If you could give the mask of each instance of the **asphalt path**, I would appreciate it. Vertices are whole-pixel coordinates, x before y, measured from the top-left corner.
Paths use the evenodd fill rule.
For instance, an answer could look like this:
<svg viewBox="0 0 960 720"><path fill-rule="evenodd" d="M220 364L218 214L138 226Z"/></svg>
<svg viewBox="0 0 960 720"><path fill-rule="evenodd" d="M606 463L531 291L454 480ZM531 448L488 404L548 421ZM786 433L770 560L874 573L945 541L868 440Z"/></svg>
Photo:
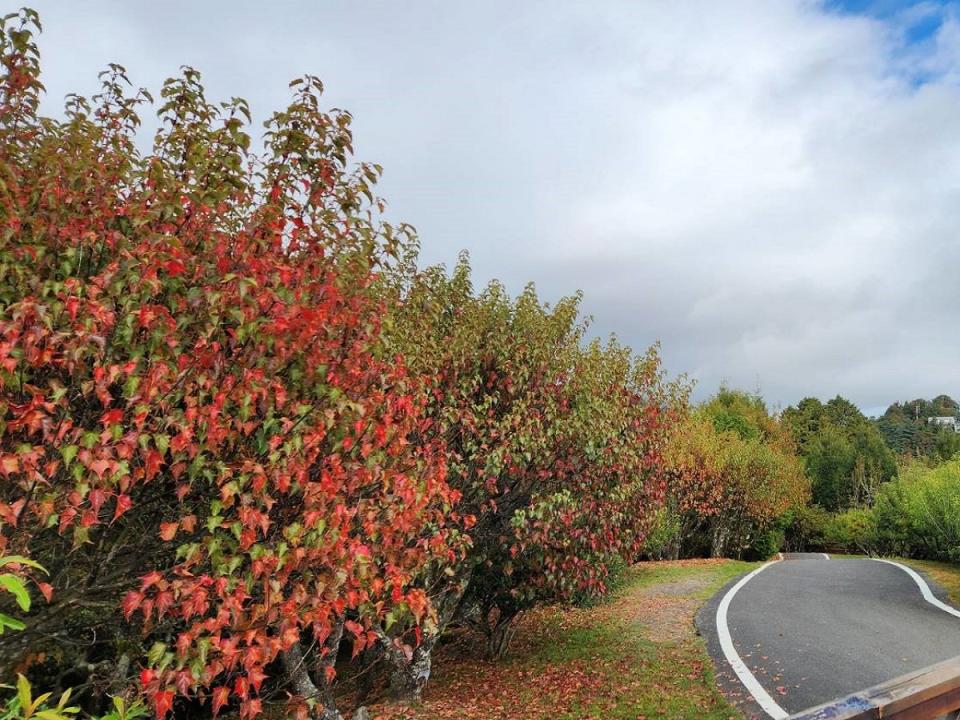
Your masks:
<svg viewBox="0 0 960 720"><path fill-rule="evenodd" d="M829 559L823 554L787 554L782 561L774 562L722 589L700 612L696 621L715 661L718 682L751 718L781 718L960 654L960 613L947 604L944 594L928 579L894 564L870 559Z"/></svg>

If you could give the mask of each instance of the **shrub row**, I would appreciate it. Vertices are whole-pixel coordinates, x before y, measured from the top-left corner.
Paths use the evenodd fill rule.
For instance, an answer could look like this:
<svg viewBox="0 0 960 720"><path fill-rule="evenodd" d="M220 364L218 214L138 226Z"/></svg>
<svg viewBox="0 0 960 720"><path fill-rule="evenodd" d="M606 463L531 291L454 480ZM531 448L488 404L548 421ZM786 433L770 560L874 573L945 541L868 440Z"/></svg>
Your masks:
<svg viewBox="0 0 960 720"><path fill-rule="evenodd" d="M639 357L616 343L586 342L576 296L548 307L530 287L514 299L498 284L476 290L465 257L449 275L441 268L418 271L413 229L384 223L374 189L379 167L353 163L349 113L320 110L321 83L311 76L294 82L291 105L268 118L261 153L250 152L249 111L243 100L212 104L192 68L164 84L159 99L159 129L149 152L140 153L135 137L147 91L129 92L123 68L110 67L97 97L68 97L63 120L42 117L36 14L23 10L0 23L0 453L0 555L13 555L8 574L34 599L24 630L0 634L0 668L20 670L52 690L74 685L88 708L135 685L158 716L239 711L242 718L259 715L268 699L289 695L291 716L339 717L332 687L341 646L359 662L388 668L395 695L415 698L429 678L431 651L449 622L469 622L486 631L491 656L505 652L516 616L536 603L582 600L604 593L610 565L639 557L670 480L661 457L684 406L686 387L665 382L655 349ZM15 605L0 607L18 625Z"/></svg>

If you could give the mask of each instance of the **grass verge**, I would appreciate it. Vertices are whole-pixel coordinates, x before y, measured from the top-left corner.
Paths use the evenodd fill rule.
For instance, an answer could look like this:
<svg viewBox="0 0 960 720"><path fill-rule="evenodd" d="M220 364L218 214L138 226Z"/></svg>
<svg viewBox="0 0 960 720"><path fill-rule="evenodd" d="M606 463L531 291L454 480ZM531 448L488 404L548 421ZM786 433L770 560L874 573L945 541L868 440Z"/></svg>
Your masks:
<svg viewBox="0 0 960 720"><path fill-rule="evenodd" d="M617 719L642 720L654 718L724 720L741 716L718 691L704 643L694 630L693 619L700 606L730 579L757 565L727 560L695 560L690 561L643 563L631 568L623 586L606 602L591 608L545 608L529 613L520 622L509 659L496 663L479 660L480 648L477 638L465 634L439 648L432 677L421 703L415 706L379 705L370 708L372 718L420 720L564 720Z"/></svg>
<svg viewBox="0 0 960 720"><path fill-rule="evenodd" d="M897 561L924 572L934 581L942 587L947 594L950 601L954 606L960 607L960 566L949 563L936 561L895 558Z"/></svg>

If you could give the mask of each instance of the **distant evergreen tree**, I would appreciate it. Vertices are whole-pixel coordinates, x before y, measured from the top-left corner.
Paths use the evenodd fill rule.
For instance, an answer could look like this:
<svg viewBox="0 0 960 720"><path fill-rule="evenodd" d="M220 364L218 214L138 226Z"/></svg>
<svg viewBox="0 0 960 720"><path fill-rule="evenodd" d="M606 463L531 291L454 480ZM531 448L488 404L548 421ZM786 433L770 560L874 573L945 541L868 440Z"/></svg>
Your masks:
<svg viewBox="0 0 960 720"><path fill-rule="evenodd" d="M839 510L870 503L878 486L896 475L895 457L874 424L851 401L838 396L824 403L815 398L805 398L795 406L784 410L782 418L791 431L811 482L813 503L829 510Z"/></svg>

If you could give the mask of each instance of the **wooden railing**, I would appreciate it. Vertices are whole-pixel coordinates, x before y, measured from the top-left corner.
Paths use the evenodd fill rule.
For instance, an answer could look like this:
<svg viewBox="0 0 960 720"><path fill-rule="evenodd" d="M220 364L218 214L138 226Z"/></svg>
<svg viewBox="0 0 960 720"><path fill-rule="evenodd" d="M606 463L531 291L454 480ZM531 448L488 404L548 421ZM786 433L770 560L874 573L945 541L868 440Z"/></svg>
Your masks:
<svg viewBox="0 0 960 720"><path fill-rule="evenodd" d="M908 674L887 682L791 716L791 720L932 720L936 718L947 718L954 720L960 717L960 656Z"/></svg>

